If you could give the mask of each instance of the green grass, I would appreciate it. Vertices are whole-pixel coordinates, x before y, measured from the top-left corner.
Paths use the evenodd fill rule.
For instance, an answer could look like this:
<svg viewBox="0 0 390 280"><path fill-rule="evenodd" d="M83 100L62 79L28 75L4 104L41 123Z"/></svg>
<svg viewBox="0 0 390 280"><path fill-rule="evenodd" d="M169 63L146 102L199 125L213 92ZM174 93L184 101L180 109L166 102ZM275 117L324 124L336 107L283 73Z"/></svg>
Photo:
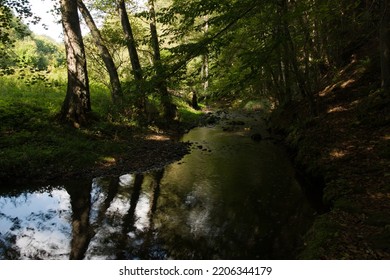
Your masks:
<svg viewBox="0 0 390 280"><path fill-rule="evenodd" d="M105 90L97 85L91 84L91 98L93 102L93 110L97 116L97 120L91 126L77 130L68 126L59 123L56 117L60 109L65 96L66 86L63 82L54 87L48 87L43 82L28 86L22 81L14 77L0 77L1 90L0 95L0 179L8 180L39 177L81 169L87 166L92 166L108 157L112 157L125 149L124 144L110 140L116 126L106 121L106 115L110 106L110 98ZM99 134L101 129L105 129L104 138Z"/></svg>
<svg viewBox="0 0 390 280"><path fill-rule="evenodd" d="M185 100L177 98L176 99L175 97L174 102L177 106L178 110L178 118L180 122L192 124L190 123L196 123L200 116L203 114L202 111L193 109ZM199 104L200 108L203 105Z"/></svg>
<svg viewBox="0 0 390 280"><path fill-rule="evenodd" d="M61 176L63 174L81 172L102 164L108 163L124 154L128 154L134 131L141 131L133 117L113 108L108 90L104 87L96 83L90 82L91 100L93 115L88 126L76 129L68 125L59 123L57 117L66 94L65 71L56 71L49 74L49 81L53 81L49 87L43 80L33 85L28 85L22 80L18 80L16 76L0 77L0 181L19 180L23 181ZM194 122L201 113L192 109L183 101L175 98L175 103L179 109L179 121L189 123Z"/></svg>

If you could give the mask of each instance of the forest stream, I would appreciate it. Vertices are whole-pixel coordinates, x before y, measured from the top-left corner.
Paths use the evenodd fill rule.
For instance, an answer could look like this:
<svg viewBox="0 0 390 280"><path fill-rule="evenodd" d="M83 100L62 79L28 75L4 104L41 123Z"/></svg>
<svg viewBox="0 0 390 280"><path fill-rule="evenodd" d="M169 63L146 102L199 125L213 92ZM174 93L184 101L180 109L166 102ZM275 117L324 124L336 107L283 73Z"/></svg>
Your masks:
<svg viewBox="0 0 390 280"><path fill-rule="evenodd" d="M0 259L292 259L301 248L303 236L316 214L297 181L294 168L284 150L271 140L261 119L248 115L231 115L221 112L213 116L207 125L195 128L183 136L182 141L191 141L192 145L191 152L178 161L160 169L151 170L145 173L125 174L119 177L101 177L92 179L61 182L40 187L28 187L15 189L10 185L2 190L0 197Z"/></svg>

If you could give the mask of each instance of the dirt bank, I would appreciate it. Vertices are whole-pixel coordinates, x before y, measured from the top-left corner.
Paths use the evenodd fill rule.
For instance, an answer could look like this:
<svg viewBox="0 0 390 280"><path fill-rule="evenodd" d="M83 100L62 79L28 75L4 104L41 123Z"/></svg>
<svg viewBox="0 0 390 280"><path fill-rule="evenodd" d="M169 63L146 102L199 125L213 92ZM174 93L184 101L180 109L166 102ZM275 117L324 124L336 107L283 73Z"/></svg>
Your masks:
<svg viewBox="0 0 390 280"><path fill-rule="evenodd" d="M49 148L59 153L41 153L40 149L36 149L36 153L30 152L25 154L25 162L13 161L6 157L2 163L4 167L0 177L0 185L10 185L15 186L29 184L39 184L57 180L80 178L91 178L101 176L116 176L133 172L138 172L161 167L179 159L189 152L190 144L178 141L184 132L183 127L172 128L158 131L144 129L135 131L124 126L101 130L94 127L80 131L68 130L64 127L54 135L62 140L50 144ZM34 148L33 144L38 143L38 147L44 146L45 137L38 135L35 139L31 139L27 144L30 150ZM78 140L66 142L69 135Z"/></svg>
<svg viewBox="0 0 390 280"><path fill-rule="evenodd" d="M298 258L307 259L390 259L390 102L390 98L382 93L378 81L381 74L355 61L340 71L338 80L324 88L318 95L318 104L322 104L317 117L307 117L305 104L298 103L287 106L284 111L275 112L270 119L274 132L284 134L286 143L293 151L292 155L297 166L309 174L323 179L325 186L323 190L323 201L332 209L327 213L319 216L305 237L305 247ZM312 188L320 188L315 184Z"/></svg>

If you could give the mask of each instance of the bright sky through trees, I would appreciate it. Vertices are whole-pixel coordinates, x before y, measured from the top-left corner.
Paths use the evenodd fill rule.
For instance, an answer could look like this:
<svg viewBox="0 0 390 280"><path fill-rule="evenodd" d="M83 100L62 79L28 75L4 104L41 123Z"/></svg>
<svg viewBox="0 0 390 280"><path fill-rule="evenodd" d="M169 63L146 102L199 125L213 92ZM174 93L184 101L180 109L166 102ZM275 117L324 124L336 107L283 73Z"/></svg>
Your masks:
<svg viewBox="0 0 390 280"><path fill-rule="evenodd" d="M40 35L44 35L48 36L57 41L62 41L62 27L58 20L50 11L53 9L54 5L52 0L31 0L30 2L33 13L41 18L41 22L35 25L29 24L30 29L35 33Z"/></svg>
<svg viewBox="0 0 390 280"><path fill-rule="evenodd" d="M59 18L57 18L50 12L53 8L54 4L52 0L30 0L31 5L33 13L41 18L41 22L37 25L29 24L30 29L36 34L48 36L58 42L62 41L62 27L59 22ZM137 2L140 7L145 6L146 0L138 0L134 2ZM88 30L81 25L83 33Z"/></svg>

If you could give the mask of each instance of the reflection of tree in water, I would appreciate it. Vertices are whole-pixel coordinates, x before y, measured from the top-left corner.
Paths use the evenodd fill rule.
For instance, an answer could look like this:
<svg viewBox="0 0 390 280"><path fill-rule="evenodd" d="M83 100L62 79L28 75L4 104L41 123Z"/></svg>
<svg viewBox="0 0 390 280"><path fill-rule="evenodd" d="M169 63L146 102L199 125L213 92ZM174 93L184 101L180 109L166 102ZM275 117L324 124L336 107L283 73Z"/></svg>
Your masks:
<svg viewBox="0 0 390 280"><path fill-rule="evenodd" d="M99 238L93 251L97 253L103 254L103 256L110 256L110 251L115 253L115 258L120 259L130 259L139 258L144 259L157 258L152 257L154 253L153 232L153 216L156 211L158 198L160 191L160 183L164 170L159 170L144 174L125 175L129 178L119 191L119 198L115 199L108 199L114 195L107 195L104 205L105 210L100 212L104 218L105 224L97 225L95 228L99 230ZM122 213L121 206L128 206L126 211ZM102 217L97 219L103 221ZM119 227L121 231L116 231ZM93 253L90 257L94 257Z"/></svg>
<svg viewBox="0 0 390 280"><path fill-rule="evenodd" d="M90 242L92 234L89 220L90 216L91 202L91 192L92 188L91 184L86 185L69 187L67 190L70 196L70 200L72 209L72 231L71 250L70 254L69 259L83 259Z"/></svg>
<svg viewBox="0 0 390 280"><path fill-rule="evenodd" d="M95 223L93 225L94 229L97 229L102 223L105 218L106 211L108 210L113 201L117 195L119 190L119 185L118 178L110 178L108 183L108 187L107 194L105 198L98 211L97 219Z"/></svg>
<svg viewBox="0 0 390 280"><path fill-rule="evenodd" d="M166 254L160 247L155 237L155 230L154 219L157 209L158 202L161 190L161 181L163 177L164 173L164 169L160 169L150 173L151 181L152 196L151 198L150 209L148 213L149 219L149 228L145 231L144 236L144 242L141 247L138 253L139 257L146 259L161 259L165 258Z"/></svg>
<svg viewBox="0 0 390 280"><path fill-rule="evenodd" d="M159 243L165 252L164 258L183 259L212 259L215 247L210 245L214 238L209 233L218 235L218 232L213 232L213 228L209 225L210 211L207 192L201 192L193 191L189 193L177 185L164 184L164 188L161 195L158 209L154 217L154 223L157 233L156 242Z"/></svg>
<svg viewBox="0 0 390 280"><path fill-rule="evenodd" d="M167 253L167 257L175 259L242 259L253 258L269 250L272 245L269 241L272 236L271 228L272 222L266 207L258 202L258 194L239 189L232 195L219 196L210 191L209 185L205 180L201 183L197 183L191 188L182 188L178 185L165 184L163 193L160 200L159 207L154 222L158 230L158 239Z"/></svg>
<svg viewBox="0 0 390 280"><path fill-rule="evenodd" d="M0 232L0 259L13 260L20 259L21 254L19 249L16 245L17 236L10 232L5 233L7 234L1 234ZM0 213L0 220L2 219L7 220L13 223L12 229L15 229L20 228L20 221L17 217L13 218L2 213Z"/></svg>
<svg viewBox="0 0 390 280"><path fill-rule="evenodd" d="M147 259L162 258L155 246L153 218L156 212L158 199L160 194L160 184L165 170L161 169L144 174L123 175L124 181L116 179L104 179L98 180L94 188L91 202L91 188L73 186L67 189L70 195L73 214L72 219L73 235L71 245L70 259L83 259L86 254L88 258L95 258L100 256L108 259L113 252L117 259L132 259L136 258ZM139 221L146 219L146 224ZM123 206L128 210L123 212Z"/></svg>
<svg viewBox="0 0 390 280"><path fill-rule="evenodd" d="M140 197L144 176L143 174L135 174L134 185L132 194L130 200L130 208L126 214L123 218L122 230L122 234L118 241L118 248L117 259L128 259L131 252L127 251L129 238L128 234L135 231L135 211Z"/></svg>

